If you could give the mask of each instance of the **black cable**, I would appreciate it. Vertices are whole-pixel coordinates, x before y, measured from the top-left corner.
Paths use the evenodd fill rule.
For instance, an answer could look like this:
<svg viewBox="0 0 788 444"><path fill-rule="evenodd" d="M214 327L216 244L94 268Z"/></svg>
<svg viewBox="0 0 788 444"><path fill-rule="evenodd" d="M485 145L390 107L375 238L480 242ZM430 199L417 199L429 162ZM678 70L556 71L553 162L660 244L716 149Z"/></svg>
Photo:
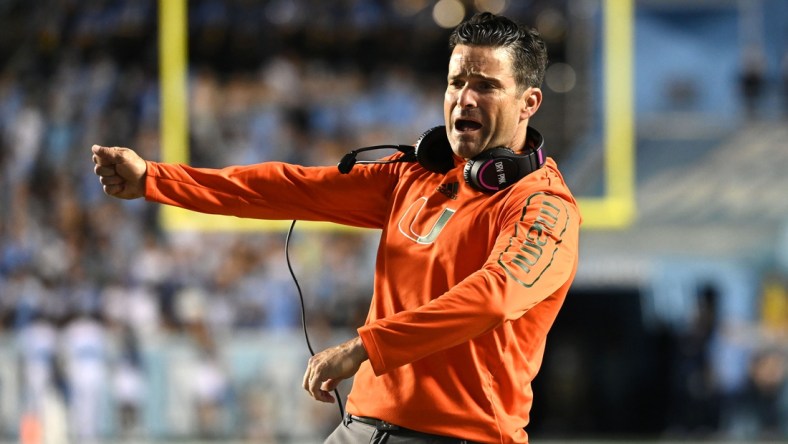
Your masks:
<svg viewBox="0 0 788 444"><path fill-rule="evenodd" d="M299 283L291 264L289 253L289 249L290 239L294 229L297 220L293 220L288 231L285 242L285 255L288 269L297 289L300 302L302 326L306 343L311 356L316 355L311 345L307 329L305 305L303 294ZM341 420L343 420L345 416L343 404L338 391L336 387L333 392L338 404Z"/></svg>

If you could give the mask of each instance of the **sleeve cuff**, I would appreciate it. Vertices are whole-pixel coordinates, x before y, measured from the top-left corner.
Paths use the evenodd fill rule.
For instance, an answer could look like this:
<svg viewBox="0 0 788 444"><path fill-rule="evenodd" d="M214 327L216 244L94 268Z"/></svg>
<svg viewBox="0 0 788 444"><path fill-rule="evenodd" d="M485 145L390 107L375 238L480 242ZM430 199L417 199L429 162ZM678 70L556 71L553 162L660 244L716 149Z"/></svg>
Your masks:
<svg viewBox="0 0 788 444"><path fill-rule="evenodd" d="M158 194L156 185L155 184L155 179L159 176L156 162L146 160L146 174L145 178L144 199L150 201L155 201Z"/></svg>
<svg viewBox="0 0 788 444"><path fill-rule="evenodd" d="M357 329L360 338L367 353L370 364L376 376L379 376L385 373L385 365L384 360L378 349L370 326L364 326Z"/></svg>

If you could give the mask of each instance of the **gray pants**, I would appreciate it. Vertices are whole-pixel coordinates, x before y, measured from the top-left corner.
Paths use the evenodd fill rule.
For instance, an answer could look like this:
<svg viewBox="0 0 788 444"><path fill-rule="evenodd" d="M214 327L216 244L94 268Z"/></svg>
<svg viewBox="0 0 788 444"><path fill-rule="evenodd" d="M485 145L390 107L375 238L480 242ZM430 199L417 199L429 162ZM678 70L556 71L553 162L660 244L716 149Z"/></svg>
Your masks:
<svg viewBox="0 0 788 444"><path fill-rule="evenodd" d="M324 442L324 444L471 444L471 442L463 439L427 434L393 426L377 426L359 421L347 414L344 420Z"/></svg>

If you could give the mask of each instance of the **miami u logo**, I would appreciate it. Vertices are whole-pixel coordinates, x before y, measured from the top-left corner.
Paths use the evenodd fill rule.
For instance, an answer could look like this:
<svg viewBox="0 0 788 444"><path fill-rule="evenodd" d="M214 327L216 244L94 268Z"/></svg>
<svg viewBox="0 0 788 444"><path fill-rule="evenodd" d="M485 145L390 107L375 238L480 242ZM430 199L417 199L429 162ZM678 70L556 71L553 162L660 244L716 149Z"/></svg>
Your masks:
<svg viewBox="0 0 788 444"><path fill-rule="evenodd" d="M420 225L425 227L429 224L418 221L422 216L422 211L427 202L427 197L422 197L411 204L399 221L398 224L399 231L407 238L417 243L426 245L434 242L448 221L457 210L448 208L444 208L442 212L434 222L429 230L425 233L416 231L415 226Z"/></svg>

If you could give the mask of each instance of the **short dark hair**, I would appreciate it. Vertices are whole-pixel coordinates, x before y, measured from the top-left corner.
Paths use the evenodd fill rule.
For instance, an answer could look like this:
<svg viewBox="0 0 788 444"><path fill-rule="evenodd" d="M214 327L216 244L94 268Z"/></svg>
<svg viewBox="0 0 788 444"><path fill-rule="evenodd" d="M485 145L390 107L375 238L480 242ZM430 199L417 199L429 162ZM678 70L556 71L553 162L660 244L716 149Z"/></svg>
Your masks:
<svg viewBox="0 0 788 444"><path fill-rule="evenodd" d="M456 27L451 34L449 40L449 46L452 51L457 45L502 47L510 51L515 80L519 88L523 90L529 87L541 87L547 63L547 53L545 44L538 32L534 29L519 24L505 17L485 12L476 14Z"/></svg>

